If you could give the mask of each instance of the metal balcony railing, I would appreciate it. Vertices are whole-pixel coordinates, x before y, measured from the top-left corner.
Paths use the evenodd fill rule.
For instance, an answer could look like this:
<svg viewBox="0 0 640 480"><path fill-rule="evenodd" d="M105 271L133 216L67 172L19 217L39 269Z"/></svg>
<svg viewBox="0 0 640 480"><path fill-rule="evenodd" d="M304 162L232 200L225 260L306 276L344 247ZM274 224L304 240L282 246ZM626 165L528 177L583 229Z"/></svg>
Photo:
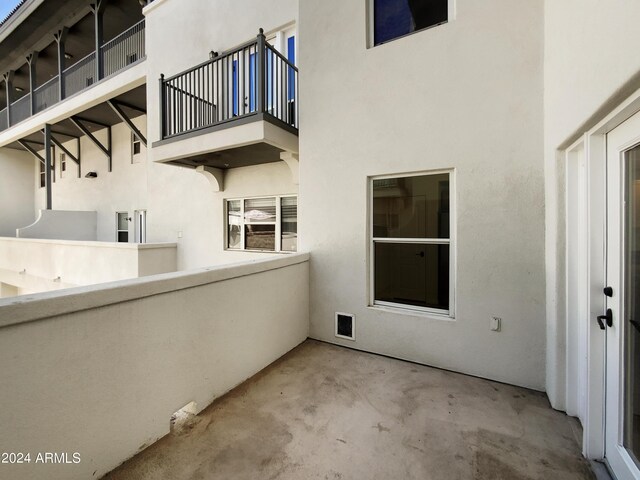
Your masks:
<svg viewBox="0 0 640 480"><path fill-rule="evenodd" d="M183 72L168 78L160 77L160 107L162 138L168 138L261 113L266 114L297 130L298 126L298 68L267 42L262 32L252 41Z"/></svg>
<svg viewBox="0 0 640 480"><path fill-rule="evenodd" d="M145 21L143 20L105 44L101 48L101 53L103 58L104 72L104 76L106 77L121 70L127 66L145 57Z"/></svg>
<svg viewBox="0 0 640 480"><path fill-rule="evenodd" d="M59 98L59 79L57 75L34 90L35 98L35 114L58 102Z"/></svg>
<svg viewBox="0 0 640 480"><path fill-rule="evenodd" d="M26 119L31 115L31 95L32 94L28 93L22 97L11 104L11 122L17 123Z"/></svg>
<svg viewBox="0 0 640 480"><path fill-rule="evenodd" d="M89 87L101 78L105 78L122 70L128 66L146 57L145 44L145 21L144 19L116 37L102 45L99 50L99 57L94 51L66 69L62 72L63 90L61 99L60 76L56 76L33 90L33 113L38 113L68 97L80 92ZM31 116L31 92L9 105L9 112L6 107L0 111L0 132ZM102 62L102 76L98 78L99 69L96 60Z"/></svg>
<svg viewBox="0 0 640 480"><path fill-rule="evenodd" d="M90 86L95 83L96 73L96 59L95 52L91 53L68 68L64 70L62 77L64 82L64 93L65 97L71 96Z"/></svg>

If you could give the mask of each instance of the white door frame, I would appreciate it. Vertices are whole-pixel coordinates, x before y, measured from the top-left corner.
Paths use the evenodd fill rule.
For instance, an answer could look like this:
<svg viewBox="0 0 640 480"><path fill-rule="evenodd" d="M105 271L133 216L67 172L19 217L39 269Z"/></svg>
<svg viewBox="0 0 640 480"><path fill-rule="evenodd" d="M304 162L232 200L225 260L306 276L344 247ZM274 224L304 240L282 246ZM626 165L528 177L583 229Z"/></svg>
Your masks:
<svg viewBox="0 0 640 480"><path fill-rule="evenodd" d="M583 149L586 168L587 196L587 253L588 263L586 271L588 289L586 296L588 319L586 335L586 369L587 375L583 423L583 453L587 458L599 460L604 459L605 449L605 349L606 333L599 328L595 318L605 312L605 297L602 290L605 286L606 278L605 250L606 244L606 135L615 128L640 110L640 90L638 90L586 133L565 151L564 161L568 160L579 148ZM565 383L565 389L576 387ZM567 354L576 354L568 351ZM585 363L584 359L578 361Z"/></svg>

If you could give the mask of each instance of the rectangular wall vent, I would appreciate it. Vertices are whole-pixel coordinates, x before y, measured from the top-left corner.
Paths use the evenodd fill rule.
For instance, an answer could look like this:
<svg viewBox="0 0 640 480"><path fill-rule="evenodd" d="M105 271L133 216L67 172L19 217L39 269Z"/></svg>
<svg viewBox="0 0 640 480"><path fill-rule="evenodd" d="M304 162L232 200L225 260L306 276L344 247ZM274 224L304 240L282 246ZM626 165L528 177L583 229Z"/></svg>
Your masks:
<svg viewBox="0 0 640 480"><path fill-rule="evenodd" d="M355 340L355 315L346 313L336 312L335 321L335 337L351 340Z"/></svg>

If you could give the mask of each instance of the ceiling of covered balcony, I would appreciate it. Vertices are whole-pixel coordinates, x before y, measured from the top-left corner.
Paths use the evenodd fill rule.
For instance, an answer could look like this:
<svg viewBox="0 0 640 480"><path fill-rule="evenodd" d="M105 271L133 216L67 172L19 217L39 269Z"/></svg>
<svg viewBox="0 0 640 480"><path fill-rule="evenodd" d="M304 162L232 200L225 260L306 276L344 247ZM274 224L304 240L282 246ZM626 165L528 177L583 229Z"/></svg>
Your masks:
<svg viewBox="0 0 640 480"><path fill-rule="evenodd" d="M111 126L123 122L107 103L102 103L80 113L76 117L81 119L90 132L95 132L102 129L106 126ZM146 84L138 87L113 98L122 108L129 118L135 118L146 113ZM73 123L69 119L65 119L52 125L52 132L62 140L67 140L74 137L79 137L83 135ZM23 141L31 142L36 144L43 142L43 136L42 132L36 132L21 139ZM25 149L17 142L13 142L5 147L21 150Z"/></svg>
<svg viewBox="0 0 640 480"><path fill-rule="evenodd" d="M66 60L66 67L70 66L94 50L95 46L94 19L89 0L32 0L26 2L0 26L0 73L15 70L14 85L17 90L14 94L15 100L29 91L29 73L26 58L29 52L39 51L36 70L37 87L57 75L57 48L53 34L65 26L69 28L66 45L66 53L71 57ZM107 0L104 16L104 42L108 41L144 18L139 0ZM6 106L6 93L3 81L0 85L0 107ZM30 10L34 10L28 16L24 14Z"/></svg>

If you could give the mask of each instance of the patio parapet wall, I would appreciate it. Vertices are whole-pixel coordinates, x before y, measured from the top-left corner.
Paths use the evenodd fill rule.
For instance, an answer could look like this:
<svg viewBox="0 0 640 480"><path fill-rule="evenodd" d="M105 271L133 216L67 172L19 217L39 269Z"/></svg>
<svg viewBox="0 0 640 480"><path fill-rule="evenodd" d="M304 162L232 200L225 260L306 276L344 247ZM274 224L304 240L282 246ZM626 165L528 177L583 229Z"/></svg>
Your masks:
<svg viewBox="0 0 640 480"><path fill-rule="evenodd" d="M0 282L5 274L16 274L21 272L22 276L33 276L37 278L57 281L76 286L96 284L169 272L174 272L177 268L177 245L173 243L127 243L24 238L0 237Z"/></svg>
<svg viewBox="0 0 640 480"><path fill-rule="evenodd" d="M97 478L169 432L171 414L193 401L198 411L305 340L308 334L309 296L309 254L294 254L271 259L155 276L0 300L0 361L3 367L0 377L0 423L8 434L0 437L0 451L57 452L80 453L80 464L42 464L3 465L2 473L9 478L34 479L74 479Z"/></svg>

